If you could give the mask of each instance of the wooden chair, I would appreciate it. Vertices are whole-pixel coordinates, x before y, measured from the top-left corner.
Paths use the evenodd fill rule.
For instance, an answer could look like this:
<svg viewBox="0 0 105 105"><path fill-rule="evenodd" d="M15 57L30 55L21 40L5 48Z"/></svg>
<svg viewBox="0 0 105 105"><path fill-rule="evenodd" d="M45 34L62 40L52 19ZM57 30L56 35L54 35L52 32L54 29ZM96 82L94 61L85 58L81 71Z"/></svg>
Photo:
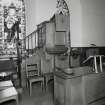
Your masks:
<svg viewBox="0 0 105 105"><path fill-rule="evenodd" d="M32 83L39 82L41 82L41 87L43 90L44 84L44 78L41 74L39 70L38 64L26 64L26 72L27 80L27 84L29 88L30 97L32 94Z"/></svg>

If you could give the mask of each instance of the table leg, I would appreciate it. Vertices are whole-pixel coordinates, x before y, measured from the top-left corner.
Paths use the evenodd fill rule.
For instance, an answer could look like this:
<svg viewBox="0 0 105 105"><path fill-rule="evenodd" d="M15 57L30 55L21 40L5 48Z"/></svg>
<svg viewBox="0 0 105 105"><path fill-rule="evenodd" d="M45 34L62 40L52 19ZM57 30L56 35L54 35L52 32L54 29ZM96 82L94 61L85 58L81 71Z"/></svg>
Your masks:
<svg viewBox="0 0 105 105"><path fill-rule="evenodd" d="M102 56L100 56L100 69L102 73Z"/></svg>
<svg viewBox="0 0 105 105"><path fill-rule="evenodd" d="M94 56L94 60L95 68L95 72L98 73L97 66L96 56L95 58Z"/></svg>

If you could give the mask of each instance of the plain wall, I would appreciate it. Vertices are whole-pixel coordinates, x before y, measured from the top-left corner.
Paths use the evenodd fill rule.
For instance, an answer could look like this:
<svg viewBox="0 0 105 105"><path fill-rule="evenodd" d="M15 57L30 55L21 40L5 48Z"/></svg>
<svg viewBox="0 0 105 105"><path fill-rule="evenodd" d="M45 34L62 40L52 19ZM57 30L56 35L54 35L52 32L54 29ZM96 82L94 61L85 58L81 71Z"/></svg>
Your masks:
<svg viewBox="0 0 105 105"><path fill-rule="evenodd" d="M36 26L42 22L48 20L53 16L56 11L56 2L57 4L56 0L24 0L26 9L26 35L28 35L34 31L36 30Z"/></svg>
<svg viewBox="0 0 105 105"><path fill-rule="evenodd" d="M82 45L82 14L80 0L65 0L68 6L70 14L70 33L71 45L72 47L77 46L75 47L80 46Z"/></svg>
<svg viewBox="0 0 105 105"><path fill-rule="evenodd" d="M90 44L95 44L97 46L105 46L105 27L104 29L105 25L105 0L65 0L67 3L69 8L70 14L70 27L71 47L90 47Z"/></svg>
<svg viewBox="0 0 105 105"><path fill-rule="evenodd" d="M25 4L25 8L26 20L26 36L33 32L35 30L36 24L36 5L35 7L36 3L36 0L24 0Z"/></svg>
<svg viewBox="0 0 105 105"><path fill-rule="evenodd" d="M90 46L90 44L95 44L97 46L105 46L105 0L81 0L82 16L82 36L83 46Z"/></svg>

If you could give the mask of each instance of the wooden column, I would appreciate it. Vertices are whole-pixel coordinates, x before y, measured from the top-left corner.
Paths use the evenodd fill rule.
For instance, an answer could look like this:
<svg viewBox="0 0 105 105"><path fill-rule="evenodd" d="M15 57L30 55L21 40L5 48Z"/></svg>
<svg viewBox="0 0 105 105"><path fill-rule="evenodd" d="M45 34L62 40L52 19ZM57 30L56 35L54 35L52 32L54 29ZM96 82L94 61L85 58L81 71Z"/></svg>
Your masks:
<svg viewBox="0 0 105 105"><path fill-rule="evenodd" d="M16 26L17 38L17 59L18 71L19 84L19 88L20 87L22 86L21 79L21 57L19 49L20 44L19 39L19 22L17 22Z"/></svg>

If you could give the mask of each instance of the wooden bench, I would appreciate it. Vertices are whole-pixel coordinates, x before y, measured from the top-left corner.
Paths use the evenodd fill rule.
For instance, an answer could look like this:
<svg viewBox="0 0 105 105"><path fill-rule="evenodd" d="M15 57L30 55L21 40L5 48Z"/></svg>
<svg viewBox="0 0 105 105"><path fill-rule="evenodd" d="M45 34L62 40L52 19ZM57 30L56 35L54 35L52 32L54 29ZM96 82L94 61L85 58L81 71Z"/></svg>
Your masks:
<svg viewBox="0 0 105 105"><path fill-rule="evenodd" d="M16 100L17 105L18 105L18 94L15 88L14 86L13 88L13 85L11 81L2 81L4 82L0 82L0 104L4 102L12 100Z"/></svg>
<svg viewBox="0 0 105 105"><path fill-rule="evenodd" d="M7 80L9 81L1 81L0 84L0 91L6 89L10 87L13 87L13 84L11 80Z"/></svg>

